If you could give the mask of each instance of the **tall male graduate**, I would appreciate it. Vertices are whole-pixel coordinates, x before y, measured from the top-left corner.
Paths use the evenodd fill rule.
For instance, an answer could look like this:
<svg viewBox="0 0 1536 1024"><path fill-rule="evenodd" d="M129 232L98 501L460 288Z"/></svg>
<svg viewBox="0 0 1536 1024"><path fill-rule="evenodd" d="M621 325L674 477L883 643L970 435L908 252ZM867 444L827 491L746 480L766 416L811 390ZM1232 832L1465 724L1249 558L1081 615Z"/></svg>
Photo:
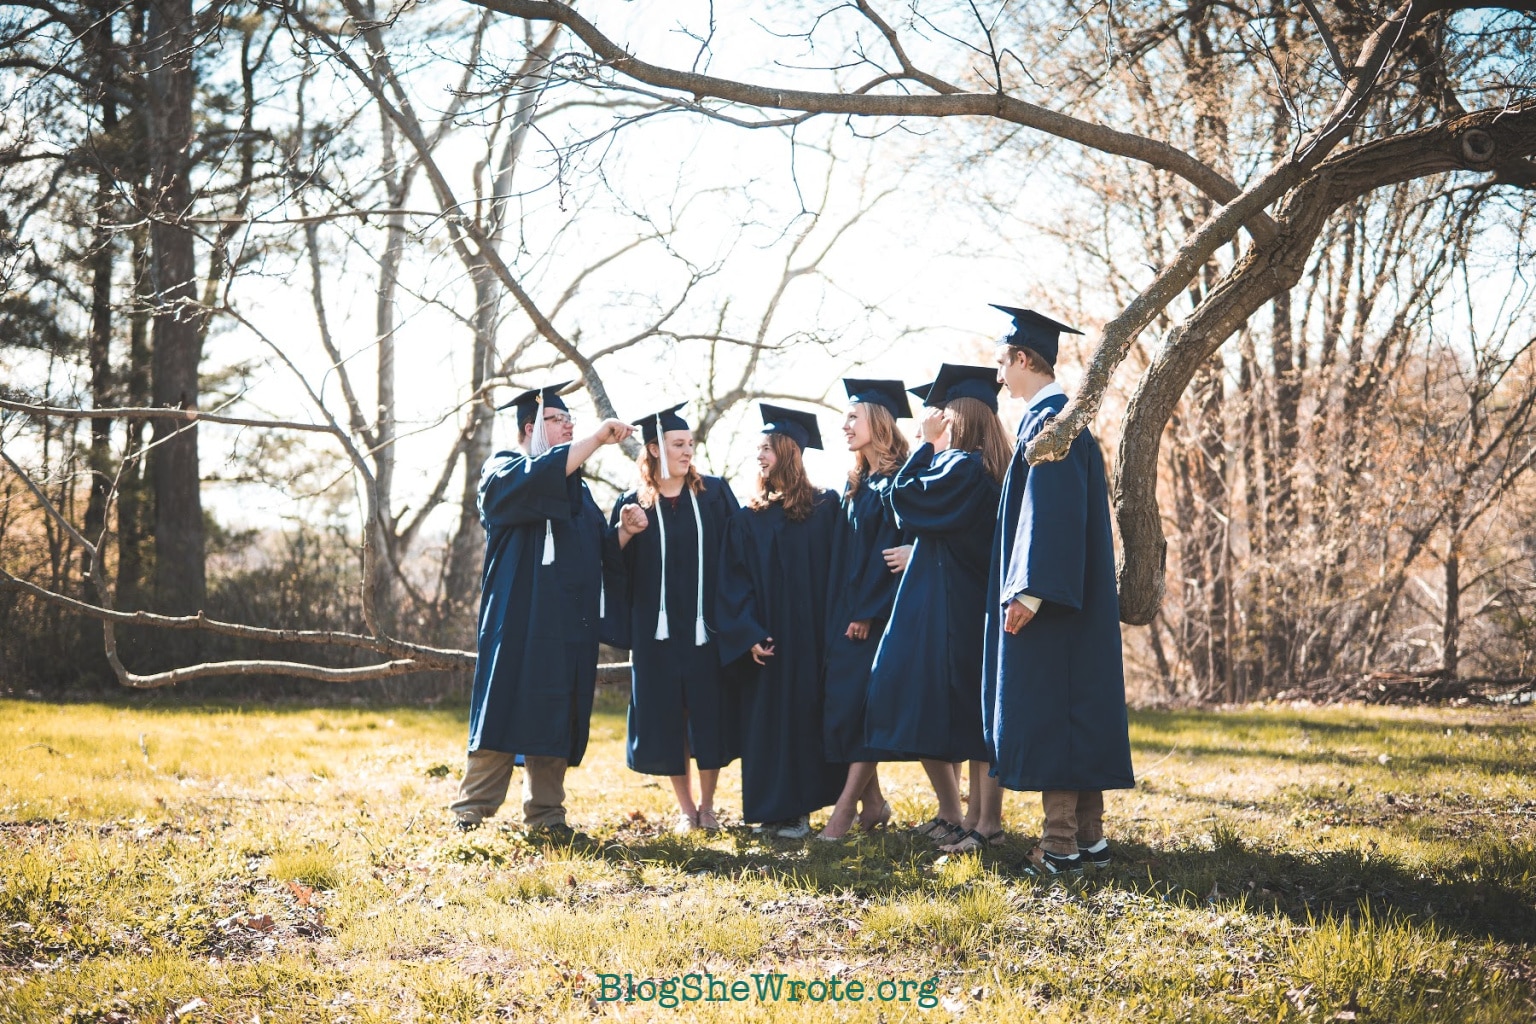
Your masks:
<svg viewBox="0 0 1536 1024"><path fill-rule="evenodd" d="M582 465L599 447L627 439L633 428L616 420L605 420L592 435L573 442L574 422L559 394L562 384L526 392L500 408L516 407L520 450L498 452L485 463L478 490L478 509L487 534L466 771L453 811L461 829L471 829L498 810L505 799L514 764L524 764L524 820L527 827L566 836L564 777L568 766L580 764L587 744L596 676L606 524L582 477Z"/></svg>
<svg viewBox="0 0 1536 1024"><path fill-rule="evenodd" d="M1026 446L1067 403L1053 373L1061 332L1082 333L1030 310L996 306L1014 318L1014 328L997 346L998 377L1013 397L1029 401L1004 483L992 549L983 676L984 727L996 774L1004 789L1041 791L1045 818L1040 844L1029 854L1025 869L1038 875L1081 871L1085 862L1106 865L1111 857L1102 827L1104 790L1133 788L1107 482L1100 448L1086 429L1073 441L1066 459L1030 467L1025 457Z"/></svg>

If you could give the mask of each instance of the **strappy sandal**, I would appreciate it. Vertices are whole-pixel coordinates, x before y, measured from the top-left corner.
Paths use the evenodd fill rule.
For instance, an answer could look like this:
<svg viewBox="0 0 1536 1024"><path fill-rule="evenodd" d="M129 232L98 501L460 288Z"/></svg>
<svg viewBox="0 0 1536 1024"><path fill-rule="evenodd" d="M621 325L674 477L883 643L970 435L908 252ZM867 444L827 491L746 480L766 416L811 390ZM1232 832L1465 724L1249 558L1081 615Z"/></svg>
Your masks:
<svg viewBox="0 0 1536 1024"><path fill-rule="evenodd" d="M976 851L999 844L1006 838L1005 832L1001 829L989 835L984 835L977 830L973 829L964 832L954 843L938 847L943 853L960 854Z"/></svg>
<svg viewBox="0 0 1536 1024"><path fill-rule="evenodd" d="M965 832L962 827L939 816L935 817L911 830L913 835L927 838L937 842L945 841L956 834Z"/></svg>
<svg viewBox="0 0 1536 1024"><path fill-rule="evenodd" d="M698 809L695 825L700 829L709 833L715 833L721 831L721 825L712 809Z"/></svg>

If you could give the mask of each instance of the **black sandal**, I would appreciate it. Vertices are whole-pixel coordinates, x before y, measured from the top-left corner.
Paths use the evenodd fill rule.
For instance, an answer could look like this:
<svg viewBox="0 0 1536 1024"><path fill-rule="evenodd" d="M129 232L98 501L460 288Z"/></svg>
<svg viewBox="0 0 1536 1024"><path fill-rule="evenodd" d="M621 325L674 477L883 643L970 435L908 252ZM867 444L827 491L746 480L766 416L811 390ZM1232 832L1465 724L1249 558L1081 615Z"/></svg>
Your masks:
<svg viewBox="0 0 1536 1024"><path fill-rule="evenodd" d="M947 845L941 844L940 848L942 852L956 854L960 854L982 850L989 847L1000 845L1006 838L1005 831L1000 829L989 835L984 834L974 829L962 833L957 839Z"/></svg>
<svg viewBox="0 0 1536 1024"><path fill-rule="evenodd" d="M915 836L925 837L936 842L947 842L954 836L958 834L964 834L965 829L958 824L950 822L940 816L936 816L927 822L914 828L911 833Z"/></svg>

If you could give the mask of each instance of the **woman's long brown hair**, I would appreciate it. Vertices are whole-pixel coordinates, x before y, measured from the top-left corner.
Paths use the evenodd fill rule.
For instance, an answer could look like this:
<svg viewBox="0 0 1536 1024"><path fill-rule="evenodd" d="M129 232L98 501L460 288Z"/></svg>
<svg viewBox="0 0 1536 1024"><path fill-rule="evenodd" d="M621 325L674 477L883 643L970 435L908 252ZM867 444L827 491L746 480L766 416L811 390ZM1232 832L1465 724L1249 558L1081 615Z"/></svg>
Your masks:
<svg viewBox="0 0 1536 1024"><path fill-rule="evenodd" d="M848 474L847 496L855 495L863 479L870 474L893 475L903 466L909 454L908 442L900 433L895 418L888 409L875 403L856 403L858 409L865 415L869 428L871 440L867 446L855 453L855 464Z"/></svg>
<svg viewBox="0 0 1536 1024"><path fill-rule="evenodd" d="M944 407L951 415L951 447L969 452L980 451L986 472L1001 484L1012 457L1012 448L1002 424L997 415L982 400L966 397L951 399Z"/></svg>
<svg viewBox="0 0 1536 1024"><path fill-rule="evenodd" d="M776 459L774 466L765 473L760 473L757 495L749 501L748 507L758 511L764 510L776 502L781 504L788 519L794 523L808 519L815 505L816 489L806 476L800 446L792 439L780 433L771 433L766 436Z"/></svg>
<svg viewBox="0 0 1536 1024"><path fill-rule="evenodd" d="M644 508L652 508L655 504L659 489L658 484L660 479L661 467L660 457L651 454L649 442L642 446L641 454L637 461L640 477L640 483L637 489L637 502ZM691 462L685 478L685 487L696 494L701 494L705 489L701 474ZM659 452L666 441L664 431L655 442Z"/></svg>

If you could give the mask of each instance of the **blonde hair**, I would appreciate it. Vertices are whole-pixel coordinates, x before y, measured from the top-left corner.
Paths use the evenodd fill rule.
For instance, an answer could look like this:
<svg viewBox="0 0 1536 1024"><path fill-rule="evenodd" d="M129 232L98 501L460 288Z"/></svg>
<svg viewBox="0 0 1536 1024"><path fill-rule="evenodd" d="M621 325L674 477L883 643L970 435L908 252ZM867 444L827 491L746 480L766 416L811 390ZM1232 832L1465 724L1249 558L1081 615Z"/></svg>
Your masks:
<svg viewBox="0 0 1536 1024"><path fill-rule="evenodd" d="M1012 458L1012 448L1000 419L985 402L975 398L962 397L952 399L943 406L951 415L951 447L970 452L979 450L986 471L996 482L1002 482Z"/></svg>
<svg viewBox="0 0 1536 1024"><path fill-rule="evenodd" d="M641 453L636 461L640 477L640 483L637 489L637 501L644 509L654 507L659 491L658 483L661 475L661 455L651 455L650 444L655 443L660 454L665 438L665 433L659 433L657 442L647 442L642 445ZM683 481L686 488L696 494L702 494L705 488L702 476L691 462Z"/></svg>
<svg viewBox="0 0 1536 1024"><path fill-rule="evenodd" d="M808 519L815 505L816 490L806 475L800 445L791 438L779 433L766 434L776 460L772 468L759 474L757 495L749 501L748 507L756 511L765 510L776 502L781 504L790 522L800 522Z"/></svg>
<svg viewBox="0 0 1536 1024"><path fill-rule="evenodd" d="M872 474L892 475L898 471L905 462L909 453L908 443L900 433L894 415L884 406L874 403L855 403L856 407L864 412L870 433L870 443L855 453L855 465L849 472L846 493L850 497L855 494L864 478Z"/></svg>

